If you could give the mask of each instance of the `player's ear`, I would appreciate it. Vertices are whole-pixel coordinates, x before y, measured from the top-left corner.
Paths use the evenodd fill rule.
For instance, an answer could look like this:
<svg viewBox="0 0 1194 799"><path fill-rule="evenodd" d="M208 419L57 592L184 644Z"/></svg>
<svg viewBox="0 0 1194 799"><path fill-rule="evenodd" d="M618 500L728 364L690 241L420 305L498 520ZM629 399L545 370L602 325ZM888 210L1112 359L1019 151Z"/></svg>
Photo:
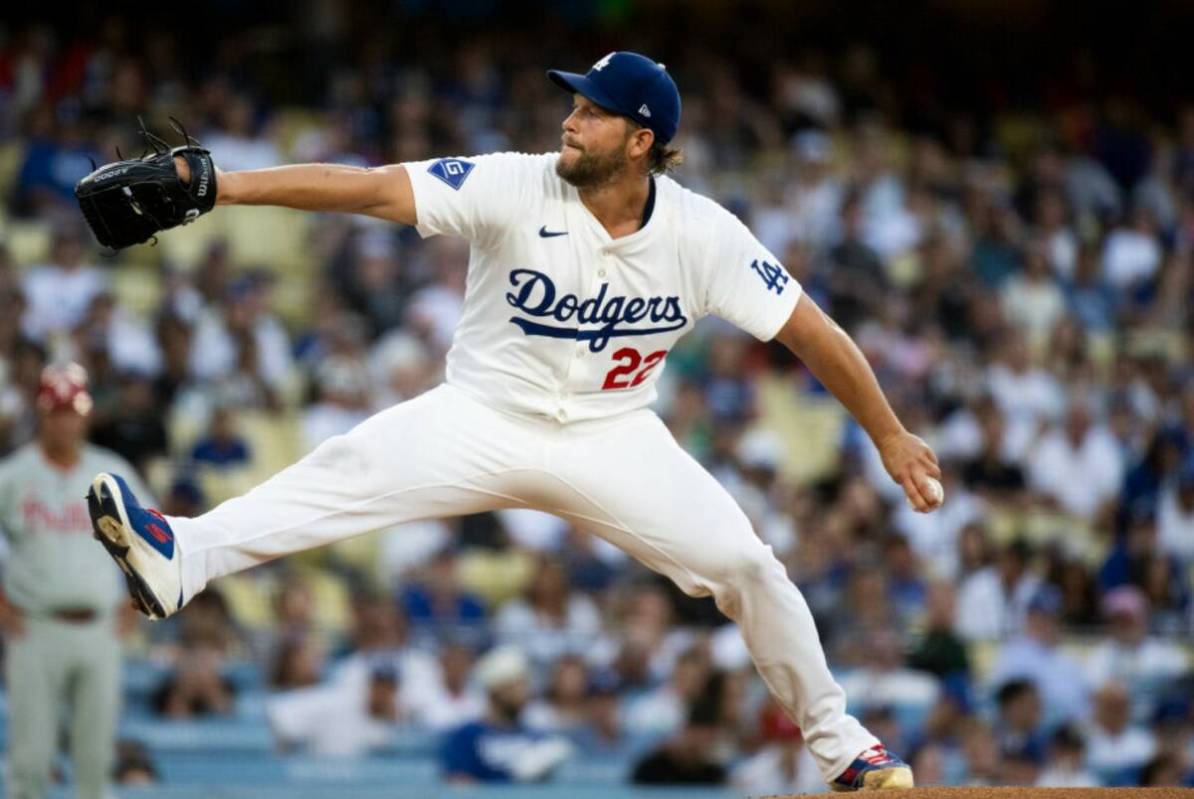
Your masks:
<svg viewBox="0 0 1194 799"><path fill-rule="evenodd" d="M654 141L654 133L649 128L633 126L629 138L627 155L632 158L644 157L649 153Z"/></svg>

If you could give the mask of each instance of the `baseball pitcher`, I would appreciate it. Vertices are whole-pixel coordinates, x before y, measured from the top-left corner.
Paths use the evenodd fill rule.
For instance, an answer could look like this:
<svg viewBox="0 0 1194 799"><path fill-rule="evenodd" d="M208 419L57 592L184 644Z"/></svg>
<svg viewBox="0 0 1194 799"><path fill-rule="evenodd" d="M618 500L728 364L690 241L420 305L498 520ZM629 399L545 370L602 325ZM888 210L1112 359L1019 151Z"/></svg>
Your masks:
<svg viewBox="0 0 1194 799"><path fill-rule="evenodd" d="M445 384L368 419L254 489L198 518L166 518L141 506L121 476L98 474L88 501L98 537L124 570L136 603L158 619L175 612L214 579L280 556L406 521L516 507L545 510L602 536L695 596L709 595L741 628L755 664L770 689L798 725L827 782L838 790L912 785L911 770L845 711L846 699L830 673L806 602L727 492L678 445L649 406L670 348L704 315L717 314L764 341L779 338L855 416L878 447L888 470L917 510L927 512L941 504L936 458L924 442L905 430L887 403L868 364L850 338L819 309L777 259L731 213L666 176L677 155L669 145L680 123L680 94L663 65L632 52L614 52L582 75L552 70L547 76L574 97L557 153L453 157L367 169L332 165L300 165L233 173L217 172L207 151L193 143L137 161L106 165L81 182L76 192L99 239L110 246L128 246L221 204L268 204L315 211L356 212L414 226L422 236L459 235L471 243L464 312L447 359Z"/></svg>

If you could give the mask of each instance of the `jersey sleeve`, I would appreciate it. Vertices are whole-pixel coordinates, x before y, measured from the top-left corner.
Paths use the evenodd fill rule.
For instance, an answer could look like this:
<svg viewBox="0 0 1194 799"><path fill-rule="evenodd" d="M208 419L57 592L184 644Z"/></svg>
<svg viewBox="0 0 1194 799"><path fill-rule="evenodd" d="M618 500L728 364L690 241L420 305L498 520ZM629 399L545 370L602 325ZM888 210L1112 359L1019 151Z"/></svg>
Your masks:
<svg viewBox="0 0 1194 799"><path fill-rule="evenodd" d="M423 238L442 234L460 236L472 242L480 241L510 223L522 205L521 198L541 168L536 157L519 153L498 153L471 157L453 157L404 163L412 185L417 222L416 229Z"/></svg>
<svg viewBox="0 0 1194 799"><path fill-rule="evenodd" d="M787 271L779 260L762 245L744 224L726 210L718 208L717 218L711 225L710 234L717 237L706 250L709 260L705 266L707 271L706 312L719 316L763 341L774 339L789 318L802 292L802 286Z"/></svg>

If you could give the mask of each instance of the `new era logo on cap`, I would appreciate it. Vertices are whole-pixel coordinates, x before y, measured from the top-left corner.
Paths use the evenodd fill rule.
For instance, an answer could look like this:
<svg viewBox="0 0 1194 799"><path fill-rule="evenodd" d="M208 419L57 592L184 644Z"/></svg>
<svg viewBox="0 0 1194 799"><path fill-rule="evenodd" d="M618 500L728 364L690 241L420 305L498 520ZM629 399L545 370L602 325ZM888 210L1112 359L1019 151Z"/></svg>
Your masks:
<svg viewBox="0 0 1194 799"><path fill-rule="evenodd" d="M677 87L663 65L641 54L625 51L617 51L600 58L585 75L557 70L548 70L548 77L562 88L581 95L601 107L627 117L652 130L659 141L668 142L675 136L680 120L681 102Z"/></svg>

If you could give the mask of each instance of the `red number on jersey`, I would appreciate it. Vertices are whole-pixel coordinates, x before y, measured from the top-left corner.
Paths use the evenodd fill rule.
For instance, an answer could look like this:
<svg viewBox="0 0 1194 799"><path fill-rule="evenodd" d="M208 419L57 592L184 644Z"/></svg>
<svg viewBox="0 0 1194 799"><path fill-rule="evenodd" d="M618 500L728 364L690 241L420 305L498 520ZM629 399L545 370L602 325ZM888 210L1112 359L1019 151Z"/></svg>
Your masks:
<svg viewBox="0 0 1194 799"><path fill-rule="evenodd" d="M604 390L614 390L637 386L643 382L654 368L666 355L666 351L658 351L648 354L644 359L638 351L632 348L627 347L617 350L613 355L613 359L621 364L612 369L606 376L602 388ZM642 368L631 380L628 376L639 369L641 364Z"/></svg>
<svg viewBox="0 0 1194 799"><path fill-rule="evenodd" d="M643 367L630 384L632 387L637 386L646 380L655 367L661 362L666 355L666 351L657 351L649 354L643 359Z"/></svg>

